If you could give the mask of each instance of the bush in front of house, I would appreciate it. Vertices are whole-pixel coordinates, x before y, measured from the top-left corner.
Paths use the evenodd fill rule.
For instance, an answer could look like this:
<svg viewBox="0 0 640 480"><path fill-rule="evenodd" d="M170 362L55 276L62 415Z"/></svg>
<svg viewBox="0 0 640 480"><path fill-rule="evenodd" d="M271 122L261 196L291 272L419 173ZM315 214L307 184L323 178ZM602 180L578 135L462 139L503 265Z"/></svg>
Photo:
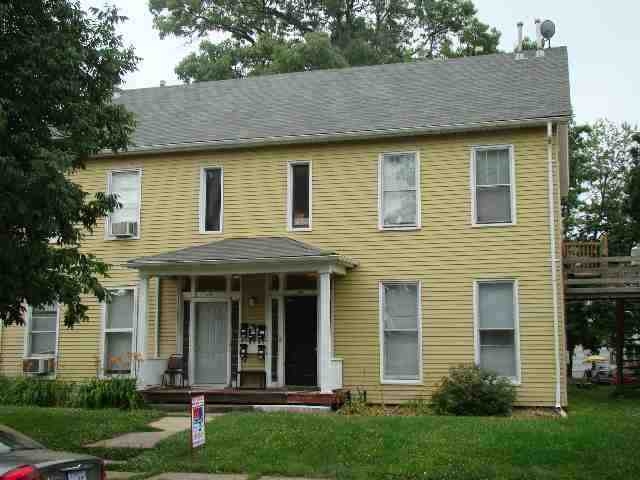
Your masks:
<svg viewBox="0 0 640 480"><path fill-rule="evenodd" d="M28 377L0 377L0 404L21 406L30 405L46 407L104 408L115 408L130 409L141 408L144 404L142 398L136 389L135 379L122 379L118 378L110 379L93 379L87 382L78 383Z"/></svg>
<svg viewBox="0 0 640 480"><path fill-rule="evenodd" d="M474 365L468 366L462 365L451 369L448 377L445 377L432 397L431 404L434 413L442 415L478 416L505 416L511 414L513 405L516 398L516 389L510 380L499 376L493 372L481 369Z"/></svg>

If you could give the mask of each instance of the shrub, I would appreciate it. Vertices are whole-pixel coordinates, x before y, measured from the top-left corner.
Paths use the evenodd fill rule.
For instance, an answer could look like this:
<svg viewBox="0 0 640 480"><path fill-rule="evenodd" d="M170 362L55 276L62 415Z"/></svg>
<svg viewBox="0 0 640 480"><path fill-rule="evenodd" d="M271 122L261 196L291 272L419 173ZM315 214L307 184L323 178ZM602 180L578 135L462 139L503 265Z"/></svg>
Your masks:
<svg viewBox="0 0 640 480"><path fill-rule="evenodd" d="M403 406L403 409L407 411L408 414L419 416L429 415L432 413L431 406L429 402L421 398L418 398L407 401Z"/></svg>
<svg viewBox="0 0 640 480"><path fill-rule="evenodd" d="M0 404L11 405L31 405L47 407L112 408L135 409L143 406L142 398L136 389L135 379L94 379L84 383L76 383L28 377L0 377Z"/></svg>
<svg viewBox="0 0 640 480"><path fill-rule="evenodd" d="M481 369L476 366L463 366L451 368L449 376L444 378L437 390L432 396L431 405L435 413L443 415L510 415L516 396L516 391L511 381L492 372Z"/></svg>
<svg viewBox="0 0 640 480"><path fill-rule="evenodd" d="M356 390L349 393L347 400L338 412L344 415L367 415L369 412L369 406L367 400L367 392L356 388Z"/></svg>

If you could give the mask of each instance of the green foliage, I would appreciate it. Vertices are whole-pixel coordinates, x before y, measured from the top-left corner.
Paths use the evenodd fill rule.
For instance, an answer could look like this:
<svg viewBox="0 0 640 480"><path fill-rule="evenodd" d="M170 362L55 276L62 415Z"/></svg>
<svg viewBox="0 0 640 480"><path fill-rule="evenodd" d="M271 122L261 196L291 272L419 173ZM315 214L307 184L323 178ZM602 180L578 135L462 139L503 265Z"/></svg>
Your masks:
<svg viewBox="0 0 640 480"><path fill-rule="evenodd" d="M136 388L135 379L93 379L86 383L75 383L25 377L0 377L0 404L7 405L32 405L44 407L70 407L95 409L110 408L134 409L143 407L144 403Z"/></svg>
<svg viewBox="0 0 640 480"><path fill-rule="evenodd" d="M631 241L640 246L640 132L636 132L632 136L633 143L630 152L632 159L626 190L627 198L625 209L631 220Z"/></svg>
<svg viewBox="0 0 640 480"><path fill-rule="evenodd" d="M7 324L23 322L24 302L36 307L58 302L66 305L64 322L69 327L86 318L87 307L80 302L81 295L92 294L102 301L107 294L97 278L107 273L107 266L92 255L81 252L78 247L85 231L91 232L98 219L119 206L115 197L99 193L91 197L70 179L69 175L84 167L87 158L105 149L121 150L126 148L134 126L133 118L122 106L111 102L116 86L127 72L134 70L137 60L131 48L125 48L115 28L123 20L115 8L84 14L77 2L69 0L10 0L0 3L0 192L0 320Z"/></svg>
<svg viewBox="0 0 640 480"><path fill-rule="evenodd" d="M442 415L481 416L507 415L511 413L513 404L516 398L516 389L510 380L499 376L492 372L481 369L474 365L470 366L462 366L451 368L449 376L444 378L441 384L432 397L431 405L435 413Z"/></svg>
<svg viewBox="0 0 640 480"><path fill-rule="evenodd" d="M478 20L472 0L422 0L415 2L404 0L307 0L303 1L277 0L266 2L259 0L206 0L195 2L188 0L150 0L149 7L160 36L204 37L213 32L224 36L222 41L202 40L199 53L188 55L176 68L177 75L186 82L223 79L275 73L399 62L422 58L449 57L497 52L500 32Z"/></svg>
<svg viewBox="0 0 640 480"><path fill-rule="evenodd" d="M424 415L432 415L432 410L430 402L421 398L413 399L405 403L403 406L410 414L421 416Z"/></svg>
<svg viewBox="0 0 640 480"><path fill-rule="evenodd" d="M367 401L367 395L365 391L357 389L350 392L350 394L345 403L338 412L343 415L367 415L369 412L370 406Z"/></svg>

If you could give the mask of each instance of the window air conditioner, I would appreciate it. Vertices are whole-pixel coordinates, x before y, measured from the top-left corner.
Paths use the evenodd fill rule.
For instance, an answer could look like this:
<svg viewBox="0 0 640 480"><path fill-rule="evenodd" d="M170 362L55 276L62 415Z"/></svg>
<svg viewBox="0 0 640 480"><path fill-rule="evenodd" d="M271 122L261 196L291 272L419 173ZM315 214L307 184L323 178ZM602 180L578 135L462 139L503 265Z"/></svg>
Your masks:
<svg viewBox="0 0 640 480"><path fill-rule="evenodd" d="M111 234L116 237L133 237L137 235L137 222L119 222L111 224Z"/></svg>
<svg viewBox="0 0 640 480"><path fill-rule="evenodd" d="M53 357L33 357L31 358L25 358L23 361L23 373L29 375L45 375L54 372L54 364L55 362Z"/></svg>

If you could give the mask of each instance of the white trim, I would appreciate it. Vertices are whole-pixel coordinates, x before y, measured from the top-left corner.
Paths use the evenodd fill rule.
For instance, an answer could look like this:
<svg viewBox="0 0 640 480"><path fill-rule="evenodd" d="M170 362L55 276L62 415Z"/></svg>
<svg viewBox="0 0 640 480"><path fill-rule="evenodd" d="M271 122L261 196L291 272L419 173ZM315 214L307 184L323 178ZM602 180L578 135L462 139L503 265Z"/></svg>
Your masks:
<svg viewBox="0 0 640 480"><path fill-rule="evenodd" d="M378 291L379 327L380 383L383 385L419 385L423 384L423 347L422 324L422 280L380 280L378 283ZM417 312L418 356L418 378L414 379L401 379L385 378L384 373L384 331L384 302L385 298L384 285L416 285L417 289Z"/></svg>
<svg viewBox="0 0 640 480"><path fill-rule="evenodd" d="M470 158L470 177L471 199L471 226L475 228L490 227L508 227L517 225L517 204L516 181L515 151L513 144L497 144L495 145L475 145L471 147ZM477 211L476 198L476 154L478 151L495 150L503 150L506 149L509 151L510 181L511 222L487 223L478 223L476 216Z"/></svg>
<svg viewBox="0 0 640 480"><path fill-rule="evenodd" d="M31 345L32 323L33 307L26 305L27 313L24 327L23 348L23 358L54 358L54 371L48 375L47 378L55 378L58 370L59 337L60 333L61 311L61 304L57 303L54 303L56 314L56 325L55 332L49 331L43 331L39 333L55 333L54 348L54 354L35 354L31 353Z"/></svg>
<svg viewBox="0 0 640 480"><path fill-rule="evenodd" d="M106 328L108 311L108 303L102 302L101 328L100 343L100 368L99 377L104 378L113 375L120 376L120 374L110 374L106 373L105 357L106 355L106 333L131 333L131 353L135 353L137 346L138 302L138 286L127 285L120 287L111 287L106 290L113 291L132 291L133 295L132 316L132 327L124 329L123 328L109 329ZM135 376L135 370L136 366L134 358L130 359L130 372L128 376L132 378Z"/></svg>
<svg viewBox="0 0 640 480"><path fill-rule="evenodd" d="M155 286L156 291L155 294L155 305L154 328L154 359L159 357L160 342L159 335L160 331L161 301L161 277L156 277Z"/></svg>
<svg viewBox="0 0 640 480"><path fill-rule="evenodd" d="M378 230L383 231L405 231L420 230L422 226L421 195L421 158L419 149L414 151L388 152L381 152L378 156L378 176L377 180L378 196ZM415 167L416 217L416 223L413 225L384 225L383 212L383 198L384 194L383 175L383 169L384 157L390 155L414 155Z"/></svg>
<svg viewBox="0 0 640 480"><path fill-rule="evenodd" d="M214 165L207 166L200 167L199 207L199 233L204 234L218 234L223 233L224 227L223 228L224 214L224 170L222 166ZM219 230L206 230L206 191L205 172L208 170L214 170L216 169L220 170L220 182L221 200L219 218Z"/></svg>
<svg viewBox="0 0 640 480"><path fill-rule="evenodd" d="M519 280L512 278L501 278L476 279L473 283L473 290L472 294L473 300L473 319L474 357L474 363L480 367L479 309L479 284L495 284L508 283L513 285L513 299L514 325L513 329L504 329L509 331L513 330L514 334L515 365L516 377L508 377L514 385L520 385L522 380L521 371L520 342L520 317L519 294ZM504 330L502 329L490 329L493 330Z"/></svg>
<svg viewBox="0 0 640 480"><path fill-rule="evenodd" d="M287 230L291 232L303 232L312 231L312 215L313 193L313 187L312 160L299 160L297 161L287 161L287 202L286 206L287 224ZM293 167L298 165L308 165L308 171L309 221L308 227L294 227L292 216L293 189L292 172Z"/></svg>
<svg viewBox="0 0 640 480"><path fill-rule="evenodd" d="M143 171L141 167L114 169L108 171L107 178L107 193L112 194L112 177L113 173L137 173L138 177L138 191L137 226L137 235L132 237L118 237L111 235L111 215L105 216L105 234L104 236L105 240L136 240L140 239L141 231L141 215L142 193L142 175Z"/></svg>
<svg viewBox="0 0 640 480"><path fill-rule="evenodd" d="M554 363L556 380L555 385L555 404L556 408L561 408L561 374L560 361L561 355L560 351L559 330L559 304L557 271L559 259L557 258L556 245L556 229L554 183L554 167L552 146L553 136L553 127L551 122L547 122L547 145L548 167L548 198L549 220L550 254L550 262L552 285L553 313L554 339Z"/></svg>
<svg viewBox="0 0 640 480"><path fill-rule="evenodd" d="M278 343L278 386L282 387L286 385L285 372L285 314L285 296L278 296L278 320L279 326L278 330L279 334ZM278 293L283 292L284 286L286 279L286 274L282 273L278 273Z"/></svg>

